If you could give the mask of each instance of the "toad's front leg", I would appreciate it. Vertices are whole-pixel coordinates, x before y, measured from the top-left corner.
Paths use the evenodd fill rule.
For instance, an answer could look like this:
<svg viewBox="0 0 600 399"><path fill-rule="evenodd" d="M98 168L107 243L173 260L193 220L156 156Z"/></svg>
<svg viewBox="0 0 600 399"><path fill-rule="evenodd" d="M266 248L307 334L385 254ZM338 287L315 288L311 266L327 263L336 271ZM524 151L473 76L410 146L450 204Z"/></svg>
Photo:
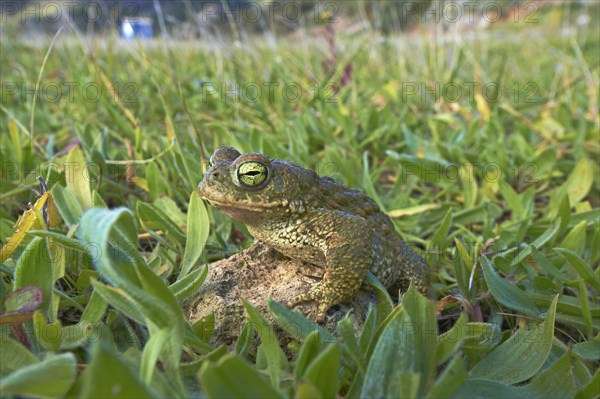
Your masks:
<svg viewBox="0 0 600 399"><path fill-rule="evenodd" d="M317 322L323 323L328 309L334 305L344 302L352 297L361 287L366 272L370 269L372 261L372 254L371 241L364 230L360 230L357 225L357 230L345 231L353 234L345 236L343 240L336 241L326 250L326 268L322 281L318 283L308 292L294 298L287 304L290 308L306 302L316 302ZM339 245L340 241L344 244Z"/></svg>

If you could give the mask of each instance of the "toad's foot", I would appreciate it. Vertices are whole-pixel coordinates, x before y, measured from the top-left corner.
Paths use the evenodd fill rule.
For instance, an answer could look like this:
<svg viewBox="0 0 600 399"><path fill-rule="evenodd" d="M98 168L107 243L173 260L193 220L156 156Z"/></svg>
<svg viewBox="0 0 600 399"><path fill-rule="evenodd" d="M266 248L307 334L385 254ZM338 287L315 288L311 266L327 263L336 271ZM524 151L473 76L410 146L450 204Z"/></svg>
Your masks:
<svg viewBox="0 0 600 399"><path fill-rule="evenodd" d="M318 284L315 288L304 294L297 296L288 302L287 305L290 309L302 304L311 302L315 302L316 312L316 320L319 324L323 324L325 322L327 310L334 305L341 302L340 300L334 298L332 299L327 297L327 296L322 288L322 284Z"/></svg>

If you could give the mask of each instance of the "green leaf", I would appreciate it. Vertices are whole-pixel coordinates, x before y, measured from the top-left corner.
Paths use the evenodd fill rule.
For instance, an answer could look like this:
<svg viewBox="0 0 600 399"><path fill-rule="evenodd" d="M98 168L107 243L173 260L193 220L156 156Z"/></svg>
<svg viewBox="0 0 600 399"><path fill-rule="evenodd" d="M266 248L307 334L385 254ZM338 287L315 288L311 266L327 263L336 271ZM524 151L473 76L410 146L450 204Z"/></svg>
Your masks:
<svg viewBox="0 0 600 399"><path fill-rule="evenodd" d="M184 245L186 240L186 236L176 223L175 223L161 210L156 206L139 201L136 208L136 212L144 228L148 230L162 230L181 245Z"/></svg>
<svg viewBox="0 0 600 399"><path fill-rule="evenodd" d="M76 367L76 361L74 355L70 353L63 354L50 357L40 362L31 364L21 368L4 377L0 381L0 391L4 395L14 395L47 398L62 397L70 388L74 382L77 374Z"/></svg>
<svg viewBox="0 0 600 399"><path fill-rule="evenodd" d="M470 298L469 281L469 277L474 264L472 257L467 248L458 238L453 238L457 249L457 255L454 262L455 268L455 272L458 286L463 294L469 298Z"/></svg>
<svg viewBox="0 0 600 399"><path fill-rule="evenodd" d="M285 357L279 345L277 337L272 328L258 311L251 304L246 301L244 301L243 305L260 338L262 347L263 347L267 362L267 371L270 377L272 386L278 388L279 384L280 376L282 365L281 359Z"/></svg>
<svg viewBox="0 0 600 399"><path fill-rule="evenodd" d="M588 287L586 285L584 280L579 280L578 284L579 286L579 296L581 304L581 314L584 321L586 325L588 337L593 336L593 321L591 312L590 307L588 291Z"/></svg>
<svg viewBox="0 0 600 399"><path fill-rule="evenodd" d="M516 193L516 191L507 183L503 180L501 180L499 186L501 195L502 195L506 202L507 207L512 210L512 220L517 220L526 216L525 213L525 208L522 197Z"/></svg>
<svg viewBox="0 0 600 399"><path fill-rule="evenodd" d="M382 204L378 194L373 184L373 180L371 176L369 165L369 155L367 151L363 151L362 162L363 167L362 174L362 185L366 193L382 208Z"/></svg>
<svg viewBox="0 0 600 399"><path fill-rule="evenodd" d="M51 261L52 269L52 281L56 281L61 278L63 278L65 274L66 265L67 257L72 254L70 252L67 256L67 252L64 247L55 241L55 240L51 238L46 240ZM52 308L52 318L56 318L57 316L58 309ZM87 252L84 252L82 258L87 258Z"/></svg>
<svg viewBox="0 0 600 399"><path fill-rule="evenodd" d="M86 321L80 321L79 323L72 325L61 327L60 334L61 339L59 348L61 351L70 350L86 346L90 341L91 339L98 338L93 333L99 334L102 332L101 328L93 325Z"/></svg>
<svg viewBox="0 0 600 399"><path fill-rule="evenodd" d="M61 326L59 321L48 323L43 313L39 310L33 313L33 322L35 327L34 331L37 341L46 349L50 351L58 351L62 343Z"/></svg>
<svg viewBox="0 0 600 399"><path fill-rule="evenodd" d="M183 372L187 375L197 374L204 363L208 361L216 362L217 361L228 353L226 345L222 345L217 348L204 355L197 359L189 363L184 363L181 368Z"/></svg>
<svg viewBox="0 0 600 399"><path fill-rule="evenodd" d="M295 399L321 399L322 397L320 391L312 384L308 382L302 382L296 385L296 392Z"/></svg>
<svg viewBox="0 0 600 399"><path fill-rule="evenodd" d="M192 326L193 331L198 337L204 341L209 341L211 337L214 330L215 324L215 316L214 311L208 315L196 321Z"/></svg>
<svg viewBox="0 0 600 399"><path fill-rule="evenodd" d="M453 213L453 225L465 225L482 222L489 218L490 216L497 217L502 214L502 209L495 204L491 203L482 203L472 208L459 210Z"/></svg>
<svg viewBox="0 0 600 399"><path fill-rule="evenodd" d="M558 295L556 295L544 320L538 327L530 331L524 330L519 330L503 343L498 346L476 365L470 372L470 379L485 379L510 384L519 383L533 376L544 364L551 350L554 333L554 324Z"/></svg>
<svg viewBox="0 0 600 399"><path fill-rule="evenodd" d="M27 233L37 237L51 238L65 247L71 249L86 253L89 249L80 241L52 231L46 230L31 230Z"/></svg>
<svg viewBox="0 0 600 399"><path fill-rule="evenodd" d="M106 204L102 198L96 190L92 190L93 204L94 207L103 208L108 208L107 204Z"/></svg>
<svg viewBox="0 0 600 399"><path fill-rule="evenodd" d="M453 397L457 398L472 397L499 398L537 398L541 399L552 398L572 398L575 393L576 389L570 357L569 353L565 353L549 367L533 379L531 383L517 387L503 383L494 381L478 379L468 380Z"/></svg>
<svg viewBox="0 0 600 399"><path fill-rule="evenodd" d="M434 399L445 397L449 397L467 380L467 372L465 362L460 354L456 354L438 378L429 392L427 398Z"/></svg>
<svg viewBox="0 0 600 399"><path fill-rule="evenodd" d="M100 340L93 346L90 363L80 378L82 379L80 397L84 399L108 398L112 397L131 398L152 398L158 396L138 379L138 378L120 358L106 347Z"/></svg>
<svg viewBox="0 0 600 399"><path fill-rule="evenodd" d="M561 224L559 220L558 222L556 222L549 228L546 231L536 238L532 245L537 249L538 249L542 248L545 244L549 242L555 237L559 230Z"/></svg>
<svg viewBox="0 0 600 399"><path fill-rule="evenodd" d="M107 302L100 294L100 293L94 290L91 296L81 317L81 321L86 321L92 324L99 323L105 313L108 306Z"/></svg>
<svg viewBox="0 0 600 399"><path fill-rule="evenodd" d="M570 204L574 205L586 197L592 186L594 179L594 167L592 161L586 157L582 157L577 163L571 172L565 184L570 201Z"/></svg>
<svg viewBox="0 0 600 399"><path fill-rule="evenodd" d="M537 249L531 244L519 243L521 244L517 244L517 248L515 248L506 252L502 255L495 258L495 262L502 261L505 257L510 258L515 252L517 256L513 256L510 262L510 266L511 268L524 262L530 261L531 257L537 253Z"/></svg>
<svg viewBox="0 0 600 399"><path fill-rule="evenodd" d="M188 217L179 207L176 201L171 198L167 196L162 196L152 203L153 205L163 211L168 217L171 220L181 228L183 228L188 225L187 221ZM189 206L188 208L188 215L189 213Z"/></svg>
<svg viewBox="0 0 600 399"><path fill-rule="evenodd" d="M252 343L254 335L254 331L253 324L248 321L244 326L236 342L235 353L241 357L245 357Z"/></svg>
<svg viewBox="0 0 600 399"><path fill-rule="evenodd" d="M14 289L18 289L27 286L33 286L37 287L41 290L42 298L42 302L39 308L48 314L54 285L51 260L47 245L46 239L42 238L36 237L27 246L19 259L15 272Z"/></svg>
<svg viewBox="0 0 600 399"><path fill-rule="evenodd" d="M387 317L391 313L394 308L394 303L389 294L385 286L369 271L366 275L365 280L373 288L375 293L377 297L377 307L378 315L383 318Z"/></svg>
<svg viewBox="0 0 600 399"><path fill-rule="evenodd" d="M75 197L83 210L89 209L93 207L93 203L90 185L91 178L84 155L79 146L74 146L69 153L65 165L65 178L67 189L74 193Z"/></svg>
<svg viewBox="0 0 600 399"><path fill-rule="evenodd" d="M151 270L146 266L143 259L135 247L137 238L133 216L130 211L124 208L110 210L95 208L86 212L81 219L81 231L84 242L96 242L101 251L96 261L100 273L112 283L114 287L104 287L94 284L97 290L99 286L102 294L108 294L104 297L110 304L110 299L118 299L120 308L131 317L133 313L142 312L132 317L138 321L142 315L155 324L158 328L169 327L179 328L181 332L184 323L181 309L178 302L163 281ZM122 308L129 305L132 309Z"/></svg>
<svg viewBox="0 0 600 399"><path fill-rule="evenodd" d="M562 242L561 246L566 249L570 250L579 255L582 255L585 247L586 239L586 235L587 221L583 220L576 225L565 237Z"/></svg>
<svg viewBox="0 0 600 399"><path fill-rule="evenodd" d="M600 277L594 273L591 267L582 260L578 255L571 251L565 248L554 248L554 250L564 256L571 265L582 278L592 286L595 290L600 291Z"/></svg>
<svg viewBox="0 0 600 399"><path fill-rule="evenodd" d="M565 353L549 367L533 379L530 383L520 388L528 394L521 396L524 397L549 398L553 397L560 398L572 398L576 391L576 385L571 370L570 353Z"/></svg>
<svg viewBox="0 0 600 399"><path fill-rule="evenodd" d="M293 311L273 300L269 300L268 305L269 311L279 325L281 327L293 336L302 339L306 338L310 332L317 330L319 333L322 342L337 342L336 338L329 332L319 325L307 319L299 313Z"/></svg>
<svg viewBox="0 0 600 399"><path fill-rule="evenodd" d="M567 278L564 273L559 270L554 263L540 252L536 251L531 255L533 262L538 265L549 275L561 281L565 281ZM553 290L556 291L555 287L553 287Z"/></svg>
<svg viewBox="0 0 600 399"><path fill-rule="evenodd" d="M62 218L69 227L76 225L83 214L83 210L74 193L70 190L58 184L56 184L51 191L52 198Z"/></svg>
<svg viewBox="0 0 600 399"><path fill-rule="evenodd" d="M294 376L294 380L297 385L302 381L302 376L304 375L305 371L311 360L316 358L321 348L321 343L319 333L318 331L313 331L305 338L299 351L295 364Z"/></svg>
<svg viewBox="0 0 600 399"><path fill-rule="evenodd" d="M274 388L256 371L249 365L242 360L233 355L227 355L215 362L208 362L203 365L199 374L200 382L202 389L208 398L283 398L283 395Z"/></svg>
<svg viewBox="0 0 600 399"><path fill-rule="evenodd" d="M164 282L148 267L136 248L137 236L133 216L129 210L121 208L111 210L96 208L87 211L81 218L81 234L84 242L96 242L100 248L100 255L96 257L96 264L102 275L115 286L109 287L94 281L93 285L104 299L135 320L148 326L151 337L155 334L168 337L167 342L162 343L161 361L174 384L178 384L179 391L183 392L183 384L178 369L180 355L183 343L185 321L179 304ZM162 328L171 330L166 335L161 333Z"/></svg>
<svg viewBox="0 0 600 399"><path fill-rule="evenodd" d="M355 334L353 318L345 317L337 323L337 329L339 336L343 339L344 348L356 363L361 374L365 374L367 365Z"/></svg>
<svg viewBox="0 0 600 399"><path fill-rule="evenodd" d="M174 283L169 286L170 290L179 303L186 299L200 288L204 281L208 272L208 268L205 264L204 266L194 270L189 274L183 278L179 279Z"/></svg>
<svg viewBox="0 0 600 399"><path fill-rule="evenodd" d="M189 324L188 325L184 332L184 343L188 345L193 348L197 349L202 352L211 352L214 348L209 344L197 336L195 332Z"/></svg>
<svg viewBox="0 0 600 399"><path fill-rule="evenodd" d="M600 385L600 368L596 368L594 375L587 384L578 391L575 397L577 399L584 399L593 398L598 396L598 388Z"/></svg>
<svg viewBox="0 0 600 399"><path fill-rule="evenodd" d="M165 181L163 175L158 166L157 162L150 162L146 167L146 178L148 183L148 187L151 200L154 201L160 197L160 195L166 194L168 185Z"/></svg>
<svg viewBox="0 0 600 399"><path fill-rule="evenodd" d="M0 363L0 378L14 371L38 362L37 357L21 344L10 337L3 337L1 345L1 354L2 360Z"/></svg>
<svg viewBox="0 0 600 399"><path fill-rule="evenodd" d="M509 283L498 275L489 259L484 254L480 258L480 264L483 270L486 282L493 296L498 302L507 307L514 310L519 311L527 315L539 318L540 314L539 311L531 299L525 293L515 286Z"/></svg>
<svg viewBox="0 0 600 399"><path fill-rule="evenodd" d="M310 363L303 377L314 386L320 393L322 398L326 399L327 398L335 399L337 391L338 370L340 363L340 352L339 345L335 343L334 344L330 344L313 359Z"/></svg>
<svg viewBox="0 0 600 399"><path fill-rule="evenodd" d="M467 268L468 266L469 272L472 268L473 263L473 258L469 252L468 248L457 238L456 239L455 237L454 242L455 243L462 260Z"/></svg>
<svg viewBox="0 0 600 399"><path fill-rule="evenodd" d="M362 390L361 398L413 397L418 392L419 382L414 376L414 370L418 370L420 361L418 358L423 355L415 350L417 346L415 341L422 338L414 334L412 321L406 311L402 310L394 315L395 316L387 325L379 338L369 362Z"/></svg>
<svg viewBox="0 0 600 399"><path fill-rule="evenodd" d="M591 360L596 360L594 361L600 360L600 339L596 338L586 342L576 343L578 344L573 345L573 352L580 357L584 359Z"/></svg>
<svg viewBox="0 0 600 399"><path fill-rule="evenodd" d="M186 245L181 267L181 273L180 278L188 274L191 269L198 261L202 254L208 238L209 230L209 220L207 212L203 202L198 193L194 191L191 196L188 210L187 223L187 228Z"/></svg>
<svg viewBox="0 0 600 399"><path fill-rule="evenodd" d="M429 385L433 378L436 365L436 351L438 335L437 322L433 303L422 295L411 285L406 293L402 298L402 307L404 308L413 324L413 329L412 333L417 337L414 343L413 351L416 355L410 370L419 376L419 387L417 396L422 397L426 394Z"/></svg>
<svg viewBox="0 0 600 399"><path fill-rule="evenodd" d="M475 206L477 198L478 187L476 179L474 175L474 167L472 163L464 162L460 168L459 175L462 187L462 194L464 197L464 208L469 209Z"/></svg>
<svg viewBox="0 0 600 399"><path fill-rule="evenodd" d="M395 157L400 161L403 167L402 176L405 179L412 175L417 177L420 179L429 183L439 183L442 178L440 172L451 166L457 166L440 159L436 159L428 157L418 157L404 154L400 154Z"/></svg>
<svg viewBox="0 0 600 399"><path fill-rule="evenodd" d="M23 165L23 158L22 143L21 138L19 134L19 129L15 120L16 119L10 118L8 125L8 129L10 136L11 142L11 146L10 146L12 154L14 158L18 165Z"/></svg>
<svg viewBox="0 0 600 399"><path fill-rule="evenodd" d="M467 318L465 314L462 312L459 318L452 327L452 328L438 337L436 351L436 365L439 366L448 360L461 346L464 339L465 327Z"/></svg>
<svg viewBox="0 0 600 399"><path fill-rule="evenodd" d="M179 324L181 328L185 323L179 303L165 282L159 277L144 263L135 268L140 284L140 288L151 297L155 299L158 304L164 309L160 313L155 306L153 315L157 316L150 319L154 322L159 323L159 317L163 317L163 321L168 321ZM168 316L164 316L164 311L171 312Z"/></svg>
<svg viewBox="0 0 600 399"><path fill-rule="evenodd" d="M101 283L94 279L92 279L92 285L94 289L102 298L105 302L109 303L120 311L125 315L138 323L143 325L145 323L143 310L132 297L127 294L127 292L119 288L112 287Z"/></svg>
<svg viewBox="0 0 600 399"><path fill-rule="evenodd" d="M374 348L374 344L373 342L376 338L378 323L379 316L378 315L377 308L372 305L369 305L369 309L363 327L359 340L359 345L362 352L364 355L368 352L370 348Z"/></svg>
<svg viewBox="0 0 600 399"><path fill-rule="evenodd" d="M455 399L472 398L499 399L527 398L527 396L523 396L522 390L517 387L504 383L482 379L472 379L467 381L450 397Z"/></svg>
<svg viewBox="0 0 600 399"><path fill-rule="evenodd" d="M168 335L172 334L172 329L167 328L163 328L153 332L149 340L145 345L143 350L140 371L140 377L145 384L150 385L152 381L155 370L155 366L159 358L160 353L164 350L164 346L171 339Z"/></svg>
<svg viewBox="0 0 600 399"><path fill-rule="evenodd" d="M440 225L436 231L432 236L428 244L428 250L439 250L446 247L446 238L450 229L452 222L452 209L448 209Z"/></svg>
<svg viewBox="0 0 600 399"><path fill-rule="evenodd" d="M563 235L561 234L568 228L571 218L571 206L569 202L569 197L565 194L558 208L558 212L557 217L560 221L559 234Z"/></svg>

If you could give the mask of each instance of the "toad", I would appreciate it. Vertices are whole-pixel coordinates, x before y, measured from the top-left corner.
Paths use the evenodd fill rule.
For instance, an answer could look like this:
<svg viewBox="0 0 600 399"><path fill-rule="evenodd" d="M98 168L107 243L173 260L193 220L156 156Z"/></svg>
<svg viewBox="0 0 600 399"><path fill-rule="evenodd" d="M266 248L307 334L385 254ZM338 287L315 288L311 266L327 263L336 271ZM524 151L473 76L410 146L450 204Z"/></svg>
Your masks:
<svg viewBox="0 0 600 399"><path fill-rule="evenodd" d="M324 268L323 278L306 293L290 299L288 306L292 307L309 301L316 305L317 321L323 322L327 311L331 306L344 302L353 296L361 286L367 271L371 271L390 291L405 290L410 283L423 293L429 292L428 267L422 258L410 250L397 234L391 220L368 195L360 190L349 188L326 176L319 176L315 171L283 160L273 159L259 153L242 154L232 147L219 147L210 158L210 167L198 187L199 195L231 218L245 224L254 238L292 259L297 259Z"/></svg>

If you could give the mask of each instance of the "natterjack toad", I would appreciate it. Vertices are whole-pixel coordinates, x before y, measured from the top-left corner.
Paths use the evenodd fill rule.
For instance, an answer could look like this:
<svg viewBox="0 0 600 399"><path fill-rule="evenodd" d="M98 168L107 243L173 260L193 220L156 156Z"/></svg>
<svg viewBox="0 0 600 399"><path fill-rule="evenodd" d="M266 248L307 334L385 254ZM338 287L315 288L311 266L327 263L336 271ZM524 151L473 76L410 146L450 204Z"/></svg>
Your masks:
<svg viewBox="0 0 600 399"><path fill-rule="evenodd" d="M409 249L396 233L390 218L381 211L376 203L362 191L348 188L329 177L318 176L315 171L282 160L272 159L259 153L241 154L233 147L219 147L210 159L211 165L198 188L200 195L228 216L245 224L254 237L288 257L301 260L325 268L323 279L307 293L290 300L289 306L315 301L317 305L317 321L323 321L328 308L352 297L360 287L366 274L369 270L388 288L395 290L407 288L410 283L425 294L428 290L428 269L424 260Z"/></svg>

